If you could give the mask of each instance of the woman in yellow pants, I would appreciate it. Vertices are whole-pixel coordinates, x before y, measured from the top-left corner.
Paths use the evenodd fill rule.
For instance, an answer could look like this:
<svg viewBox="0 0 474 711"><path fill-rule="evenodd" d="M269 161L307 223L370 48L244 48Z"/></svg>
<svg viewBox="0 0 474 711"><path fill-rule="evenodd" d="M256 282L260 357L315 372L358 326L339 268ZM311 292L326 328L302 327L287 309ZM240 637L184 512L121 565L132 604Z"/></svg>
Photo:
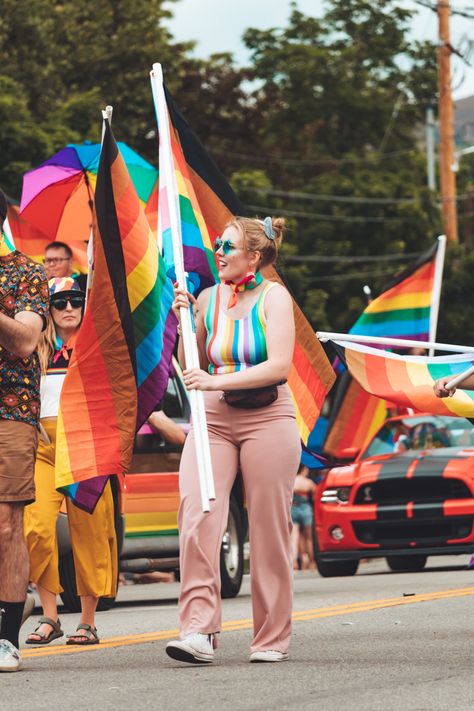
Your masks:
<svg viewBox="0 0 474 711"><path fill-rule="evenodd" d="M74 279L58 277L50 280L51 309L47 325L38 349L43 373L41 392L41 434L35 469L36 501L25 508L25 532L30 558L30 579L36 584L44 614L34 632L29 635L27 644L46 644L63 635L57 611L57 596L62 590L59 579L56 522L64 496L55 489L55 459L56 427L60 393L76 336L82 320L84 296ZM99 597L112 597L116 594L117 572L117 547L114 523L114 507L110 484L108 483L92 515L82 511L67 499L66 503L77 585L77 592L81 600L81 619L76 632L68 637L68 644L97 644L99 640L94 621Z"/></svg>

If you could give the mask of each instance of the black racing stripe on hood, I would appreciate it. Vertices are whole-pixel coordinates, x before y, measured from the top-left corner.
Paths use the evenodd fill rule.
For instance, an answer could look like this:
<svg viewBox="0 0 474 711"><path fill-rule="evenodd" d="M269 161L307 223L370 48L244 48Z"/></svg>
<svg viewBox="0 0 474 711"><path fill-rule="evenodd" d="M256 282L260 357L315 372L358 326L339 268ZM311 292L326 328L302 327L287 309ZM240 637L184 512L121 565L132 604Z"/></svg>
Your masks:
<svg viewBox="0 0 474 711"><path fill-rule="evenodd" d="M430 456L420 458L414 470L413 478L442 476L445 470L451 461L464 459L460 457Z"/></svg>
<svg viewBox="0 0 474 711"><path fill-rule="evenodd" d="M402 456L384 462L379 471L377 476L377 480L383 479L398 478L406 476L412 464L416 459L418 457L410 456Z"/></svg>

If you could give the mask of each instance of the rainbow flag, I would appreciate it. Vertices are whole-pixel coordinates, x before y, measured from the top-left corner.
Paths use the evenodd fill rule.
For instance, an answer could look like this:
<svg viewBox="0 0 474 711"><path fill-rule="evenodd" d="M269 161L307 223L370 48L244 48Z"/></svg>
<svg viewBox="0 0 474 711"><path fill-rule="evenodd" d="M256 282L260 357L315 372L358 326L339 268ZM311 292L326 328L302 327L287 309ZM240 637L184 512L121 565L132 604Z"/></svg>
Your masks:
<svg viewBox="0 0 474 711"><path fill-rule="evenodd" d="M211 239L211 233L205 220L192 182L190 178L190 171L181 148L179 135L169 115L169 123L172 155L174 168L174 176L179 197L179 208L181 227L181 236L185 271L187 272L190 291L196 294L203 289L214 284L218 281L218 271L212 245L216 235ZM163 149L160 132L159 169L160 176L159 187L159 222L162 236L164 257L168 275L175 281L173 250L171 235L170 217L168 211L167 194L171 189L174 193L174 186L168 185L166 181L166 172L162 166ZM168 108L170 104L170 97L165 92Z"/></svg>
<svg viewBox="0 0 474 711"><path fill-rule="evenodd" d="M166 275L165 267L159 249L107 120L105 130L95 195L94 245L94 272L88 304L61 393L56 454L56 486L73 499L75 505L92 512L109 475L127 472L131 459L135 432L164 395L167 386L170 361L176 333L176 320L170 308L173 298L172 285Z"/></svg>
<svg viewBox="0 0 474 711"><path fill-rule="evenodd" d="M448 398L436 398L433 389L434 382L441 377L455 375L467 370L474 362L474 353L432 357L412 356L403 356L358 344L339 341L332 343L351 374L366 392L404 407L431 414L452 415L469 418L474 418L474 391L457 389L453 396Z"/></svg>
<svg viewBox="0 0 474 711"><path fill-rule="evenodd" d="M233 215L245 215L246 211L221 172L193 132L165 87L176 179L178 187L183 236L183 252L186 270L193 274L195 291L219 281L212 247L216 236L220 235ZM296 327L296 342L292 367L288 380L293 399L302 440L306 444L309 435L315 424L325 397L335 380L335 374L312 328L297 303L293 299ZM169 217L165 207L160 214L160 219L168 271L173 272L172 251L167 246L169 231ZM268 279L284 282L283 277L272 267L263 272ZM169 188L163 184L163 175L160 169L160 205L166 206L165 191Z"/></svg>
<svg viewBox="0 0 474 711"><path fill-rule="evenodd" d="M425 253L414 263L397 275L383 288L382 293L369 304L349 332L358 335L384 337L394 337L422 341L429 340L430 330L430 318L433 301L435 276L437 257L444 259L444 250L439 250L439 240L435 245Z"/></svg>
<svg viewBox="0 0 474 711"><path fill-rule="evenodd" d="M347 371L342 376L334 404L328 429L328 433L324 443L324 451L329 455L338 459L343 458L343 450L350 448L357 448L362 450L386 419L387 415L387 406L386 401L369 394L354 380Z"/></svg>

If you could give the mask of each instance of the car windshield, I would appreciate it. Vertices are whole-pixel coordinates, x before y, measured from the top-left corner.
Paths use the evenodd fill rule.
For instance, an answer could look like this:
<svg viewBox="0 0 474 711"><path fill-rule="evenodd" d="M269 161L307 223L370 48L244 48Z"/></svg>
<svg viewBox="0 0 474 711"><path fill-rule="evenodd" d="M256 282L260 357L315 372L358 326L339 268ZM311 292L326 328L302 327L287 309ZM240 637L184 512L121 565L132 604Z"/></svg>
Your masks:
<svg viewBox="0 0 474 711"><path fill-rule="evenodd" d="M422 450L446 447L469 447L474 446L474 425L469 421L463 418L449 417L421 416L401 419L387 422L379 431L363 454L362 459L370 457L395 453L402 453L409 450Z"/></svg>

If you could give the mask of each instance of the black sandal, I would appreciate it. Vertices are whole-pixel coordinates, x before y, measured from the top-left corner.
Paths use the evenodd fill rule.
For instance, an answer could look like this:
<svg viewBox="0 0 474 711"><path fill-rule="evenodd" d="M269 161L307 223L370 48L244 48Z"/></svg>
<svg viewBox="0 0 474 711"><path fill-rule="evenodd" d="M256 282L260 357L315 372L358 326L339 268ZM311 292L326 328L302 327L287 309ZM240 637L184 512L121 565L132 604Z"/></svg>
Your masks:
<svg viewBox="0 0 474 711"><path fill-rule="evenodd" d="M45 645L60 637L64 636L64 632L61 628L60 620L55 621L51 618L43 616L39 620L38 624L34 631L28 637L25 642L26 644L35 645ZM42 624L47 624L52 627L52 631L48 635L42 632L38 632L39 628ZM41 639L30 639L32 634L37 635Z"/></svg>

